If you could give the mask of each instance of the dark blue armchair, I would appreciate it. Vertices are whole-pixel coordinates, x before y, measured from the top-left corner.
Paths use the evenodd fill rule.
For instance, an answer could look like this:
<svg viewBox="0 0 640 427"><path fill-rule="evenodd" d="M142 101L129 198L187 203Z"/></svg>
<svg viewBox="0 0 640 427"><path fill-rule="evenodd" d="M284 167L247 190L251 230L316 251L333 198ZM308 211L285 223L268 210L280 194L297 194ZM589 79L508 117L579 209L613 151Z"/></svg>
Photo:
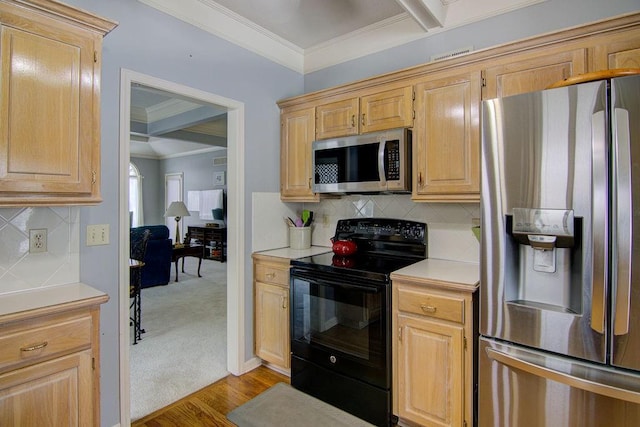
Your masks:
<svg viewBox="0 0 640 427"><path fill-rule="evenodd" d="M150 230L151 234L148 241L146 251L144 258L144 265L141 272L141 288L149 287L168 284L170 280L172 252L172 241L169 237L169 230L167 226L163 225L150 225L146 226L135 227L130 229L131 247L134 247L135 243L143 237L145 230Z"/></svg>

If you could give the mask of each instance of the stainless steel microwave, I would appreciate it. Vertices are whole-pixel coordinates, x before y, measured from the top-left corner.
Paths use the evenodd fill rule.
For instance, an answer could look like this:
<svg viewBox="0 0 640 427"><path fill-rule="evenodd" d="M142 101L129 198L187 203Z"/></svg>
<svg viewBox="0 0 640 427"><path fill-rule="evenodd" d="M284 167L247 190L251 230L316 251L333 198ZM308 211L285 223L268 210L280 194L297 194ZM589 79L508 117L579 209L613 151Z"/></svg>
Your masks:
<svg viewBox="0 0 640 427"><path fill-rule="evenodd" d="M411 129L400 128L386 131L354 136L314 141L312 145L314 178L313 191L317 193L371 193L382 192L405 193L411 191Z"/></svg>

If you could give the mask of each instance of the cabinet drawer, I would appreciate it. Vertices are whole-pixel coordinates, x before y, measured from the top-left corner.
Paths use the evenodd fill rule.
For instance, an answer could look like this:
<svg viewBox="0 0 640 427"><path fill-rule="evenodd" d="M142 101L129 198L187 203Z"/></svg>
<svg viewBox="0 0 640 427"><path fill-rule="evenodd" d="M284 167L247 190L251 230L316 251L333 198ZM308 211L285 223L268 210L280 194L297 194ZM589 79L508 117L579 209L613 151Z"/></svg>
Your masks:
<svg viewBox="0 0 640 427"><path fill-rule="evenodd" d="M403 312L407 312L460 323L464 323L464 299L428 293L429 292L419 292L403 289L398 289L398 309Z"/></svg>
<svg viewBox="0 0 640 427"><path fill-rule="evenodd" d="M48 322L26 325L22 328L18 327L4 332L0 338L0 371L19 365L26 365L91 347L92 320L90 316L69 319L54 323Z"/></svg>
<svg viewBox="0 0 640 427"><path fill-rule="evenodd" d="M287 287L289 286L289 269L278 268L273 266L260 264L258 263L255 267L255 280L257 281L279 285Z"/></svg>

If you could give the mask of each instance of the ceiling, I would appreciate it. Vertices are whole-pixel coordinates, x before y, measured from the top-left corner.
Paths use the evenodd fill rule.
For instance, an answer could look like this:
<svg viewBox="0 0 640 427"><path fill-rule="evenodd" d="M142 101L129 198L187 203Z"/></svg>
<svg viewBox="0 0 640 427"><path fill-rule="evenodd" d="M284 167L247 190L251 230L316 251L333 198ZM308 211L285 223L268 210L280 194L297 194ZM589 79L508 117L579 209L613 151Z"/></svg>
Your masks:
<svg viewBox="0 0 640 427"><path fill-rule="evenodd" d="M311 72L474 22L547 0L270 0L147 0L138 0L143 3L162 11L301 73ZM431 61L430 57L423 62Z"/></svg>
<svg viewBox="0 0 640 427"><path fill-rule="evenodd" d="M547 0L267 0L138 0L143 3L162 11L301 73L311 72L441 32ZM131 90L131 155L153 158L166 158L225 148L226 144L226 112L222 108L136 84ZM450 55L454 52L438 52L423 60L427 62ZM462 46L455 52L471 50L473 46Z"/></svg>
<svg viewBox="0 0 640 427"><path fill-rule="evenodd" d="M132 156L156 159L163 159L225 149L227 142L227 116L224 108L173 93L134 83L131 88L130 123L130 152Z"/></svg>

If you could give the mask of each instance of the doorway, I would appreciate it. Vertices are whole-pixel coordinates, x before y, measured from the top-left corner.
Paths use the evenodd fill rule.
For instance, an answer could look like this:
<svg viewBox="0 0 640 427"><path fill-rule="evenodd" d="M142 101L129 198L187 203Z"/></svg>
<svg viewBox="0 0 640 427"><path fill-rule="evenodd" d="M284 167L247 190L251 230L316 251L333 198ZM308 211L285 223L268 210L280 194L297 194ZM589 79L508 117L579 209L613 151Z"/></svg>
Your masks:
<svg viewBox="0 0 640 427"><path fill-rule="evenodd" d="M121 283L119 303L120 311L120 415L121 425L130 425L130 404L129 327L128 256L129 252L128 187L130 121L131 87L135 84L145 85L220 106L227 109L228 170L227 226L228 230L227 267L227 370L237 376L246 371L245 362L246 344L243 338L245 331L244 311L245 289L244 271L245 259L245 221L244 198L244 142L244 103L129 70L123 69L121 73L120 104L120 181L119 185L120 197L119 222L119 283Z"/></svg>

